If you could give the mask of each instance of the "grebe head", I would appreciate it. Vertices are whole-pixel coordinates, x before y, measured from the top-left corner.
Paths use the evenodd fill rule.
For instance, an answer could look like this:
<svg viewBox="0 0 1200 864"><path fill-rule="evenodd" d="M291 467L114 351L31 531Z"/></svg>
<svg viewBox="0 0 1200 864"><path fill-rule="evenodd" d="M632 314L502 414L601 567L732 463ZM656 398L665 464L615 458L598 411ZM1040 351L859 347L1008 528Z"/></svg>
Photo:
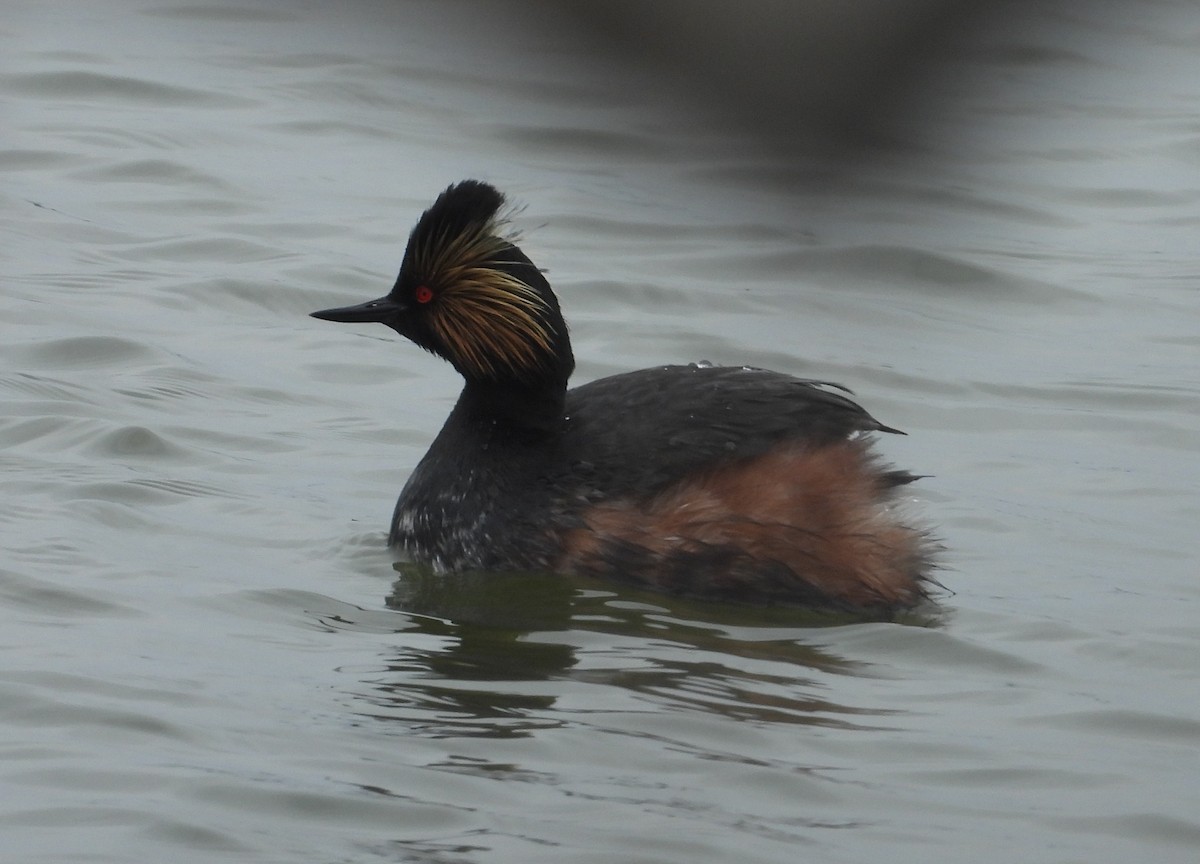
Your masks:
<svg viewBox="0 0 1200 864"><path fill-rule="evenodd" d="M394 288L387 296L358 305L313 312L313 318L341 322L382 322L423 348L448 360L470 383L562 388L575 366L566 327L557 300L544 276L516 245L504 213L505 197L491 185L470 179L448 187L424 213L411 233Z"/></svg>

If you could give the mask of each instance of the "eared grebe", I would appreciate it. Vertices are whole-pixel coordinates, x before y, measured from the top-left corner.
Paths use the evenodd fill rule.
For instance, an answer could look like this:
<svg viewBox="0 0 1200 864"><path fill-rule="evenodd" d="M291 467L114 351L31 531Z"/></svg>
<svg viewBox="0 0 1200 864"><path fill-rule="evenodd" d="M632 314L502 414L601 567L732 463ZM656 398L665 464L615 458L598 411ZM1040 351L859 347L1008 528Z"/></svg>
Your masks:
<svg viewBox="0 0 1200 864"><path fill-rule="evenodd" d="M408 241L398 278L388 296L359 305L316 312L313 317L340 322L380 322L454 365L467 382L452 413L398 497L388 541L436 570L552 570L592 575L679 594L731 600L884 611L913 606L926 596L931 546L924 532L900 522L893 510L895 489L917 477L885 466L872 454L870 432L894 432L829 385L760 369L701 365L667 366L620 374L567 390L574 361L566 324L548 282L506 230L503 195L487 183L469 180L449 186L420 218Z"/></svg>

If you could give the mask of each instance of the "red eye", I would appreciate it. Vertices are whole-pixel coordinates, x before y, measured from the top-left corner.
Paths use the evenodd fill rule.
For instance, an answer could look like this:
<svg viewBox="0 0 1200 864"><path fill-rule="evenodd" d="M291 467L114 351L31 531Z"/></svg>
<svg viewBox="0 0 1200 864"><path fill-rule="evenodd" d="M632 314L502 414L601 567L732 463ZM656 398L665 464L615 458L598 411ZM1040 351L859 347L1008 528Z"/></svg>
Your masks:
<svg viewBox="0 0 1200 864"><path fill-rule="evenodd" d="M434 293L432 289L425 285L420 285L415 289L414 296L416 301L420 304L426 304L430 302L434 299Z"/></svg>

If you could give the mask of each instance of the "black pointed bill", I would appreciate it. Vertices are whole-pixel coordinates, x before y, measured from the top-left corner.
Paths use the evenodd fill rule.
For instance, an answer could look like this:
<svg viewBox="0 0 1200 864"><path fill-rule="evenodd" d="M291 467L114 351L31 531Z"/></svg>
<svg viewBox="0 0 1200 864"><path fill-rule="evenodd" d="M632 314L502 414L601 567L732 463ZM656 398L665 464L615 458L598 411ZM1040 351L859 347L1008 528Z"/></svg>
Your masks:
<svg viewBox="0 0 1200 864"><path fill-rule="evenodd" d="M387 323L407 310L407 306L389 295L381 298L357 305L327 309L310 313L312 317L324 320L345 323L378 322Z"/></svg>

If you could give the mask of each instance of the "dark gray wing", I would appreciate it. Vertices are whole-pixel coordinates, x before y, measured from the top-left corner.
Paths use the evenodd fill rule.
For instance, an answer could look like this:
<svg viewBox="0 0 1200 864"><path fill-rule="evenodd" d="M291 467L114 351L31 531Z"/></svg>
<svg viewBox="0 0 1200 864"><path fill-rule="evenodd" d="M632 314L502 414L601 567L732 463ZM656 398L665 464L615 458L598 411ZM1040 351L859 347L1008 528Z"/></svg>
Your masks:
<svg viewBox="0 0 1200 864"><path fill-rule="evenodd" d="M658 367L600 379L567 392L567 424L561 440L563 463L570 475L603 490L642 494L720 461L752 457L788 440L819 446L841 440L857 432L900 432L878 422L847 396L843 387L755 368L693 365Z"/></svg>

